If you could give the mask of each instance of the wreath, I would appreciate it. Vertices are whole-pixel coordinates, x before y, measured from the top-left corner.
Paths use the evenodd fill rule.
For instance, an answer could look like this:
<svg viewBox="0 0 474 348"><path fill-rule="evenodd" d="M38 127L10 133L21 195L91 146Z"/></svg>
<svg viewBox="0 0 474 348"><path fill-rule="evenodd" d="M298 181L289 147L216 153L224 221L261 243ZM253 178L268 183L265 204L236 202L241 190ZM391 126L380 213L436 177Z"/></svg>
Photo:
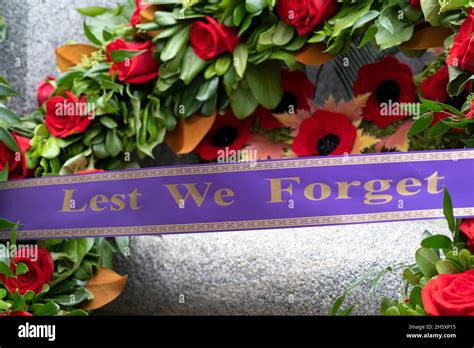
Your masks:
<svg viewBox="0 0 474 348"><path fill-rule="evenodd" d="M302 157L471 147L474 143L471 80L474 72L474 13L472 1L417 0L153 0L137 1L113 8L99 7L82 8L77 11L87 17L83 27L90 44L71 43L56 49L57 63L61 75L47 77L38 88L38 110L21 118L4 109L0 121L0 173L3 180L37 176L77 174L137 167L144 157L154 157L157 146L165 142L179 155L192 154L204 162L224 162ZM345 101L331 97L319 104L314 102L323 69L335 69L342 88L348 95ZM416 75L403 57L422 57L428 62ZM57 244L46 243L50 251L61 254L68 242L62 241ZM426 313L419 301L409 303L410 309L420 314ZM415 292L424 285L416 270ZM100 246L90 244L86 255L95 254ZM438 276L419 269L427 279ZM70 263L60 269L78 269ZM316 79L310 79L309 71L316 71ZM79 287L83 278L74 278ZM446 267L440 273L455 269Z"/></svg>

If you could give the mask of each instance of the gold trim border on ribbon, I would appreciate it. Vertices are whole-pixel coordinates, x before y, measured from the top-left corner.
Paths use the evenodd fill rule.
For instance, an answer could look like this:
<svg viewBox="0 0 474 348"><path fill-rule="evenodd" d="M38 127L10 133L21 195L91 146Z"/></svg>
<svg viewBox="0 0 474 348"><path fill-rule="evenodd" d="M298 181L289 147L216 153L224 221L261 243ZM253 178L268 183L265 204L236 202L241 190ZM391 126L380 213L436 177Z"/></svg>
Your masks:
<svg viewBox="0 0 474 348"><path fill-rule="evenodd" d="M243 172L273 170L336 166L363 165L391 163L400 163L434 161L455 161L469 159L474 159L474 150L459 150L455 151L438 151L403 153L372 155L293 159L247 163L198 165L156 168L113 172L108 172L97 174L62 176L12 181L0 184L0 190L70 184L76 184L123 180L152 178L170 176L202 175Z"/></svg>
<svg viewBox="0 0 474 348"><path fill-rule="evenodd" d="M378 222L397 221L432 219L443 217L443 209L433 209L429 210L415 210L409 211L330 216L259 220L182 224L120 227L88 228L45 230L18 230L18 239L76 238L107 236L126 236L149 235L171 234L192 233L203 233L223 231L254 230L263 229L286 228L293 228L313 226L323 226L345 224L370 223ZM474 207L469 208L460 208L454 209L455 216L463 217L466 216L474 216ZM8 239L10 236L10 232L0 232L0 239Z"/></svg>

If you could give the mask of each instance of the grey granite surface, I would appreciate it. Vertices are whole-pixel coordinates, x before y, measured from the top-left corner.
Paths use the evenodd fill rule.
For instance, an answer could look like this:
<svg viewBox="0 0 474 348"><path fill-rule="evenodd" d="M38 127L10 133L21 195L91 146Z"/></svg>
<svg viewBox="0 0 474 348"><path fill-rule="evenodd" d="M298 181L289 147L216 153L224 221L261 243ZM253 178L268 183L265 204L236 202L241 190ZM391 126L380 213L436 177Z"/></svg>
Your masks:
<svg viewBox="0 0 474 348"><path fill-rule="evenodd" d="M382 268L401 262L411 263L422 232L426 229L443 231L440 222L401 222L378 224L263 231L133 238L130 261L118 261L118 272L129 274L128 286L120 299L105 308L101 313L128 314L327 314L330 305L358 276L374 268ZM83 41L81 16L74 11L76 7L107 4L112 5L113 0L0 0L0 11L10 26L10 41L0 44L2 54L0 73L6 75L22 96L12 99L11 107L20 114L32 111L36 106L36 86L47 75L56 74L54 49L70 40ZM345 97L330 66L323 71L318 86L318 101L330 94ZM359 304L356 314L377 314L377 305L369 301L369 285L365 284L350 297L348 302ZM397 296L400 286L399 274L390 274L378 295ZM171 155L165 147L158 150L159 160L148 164L179 163L179 159ZM310 74L314 78L316 69Z"/></svg>

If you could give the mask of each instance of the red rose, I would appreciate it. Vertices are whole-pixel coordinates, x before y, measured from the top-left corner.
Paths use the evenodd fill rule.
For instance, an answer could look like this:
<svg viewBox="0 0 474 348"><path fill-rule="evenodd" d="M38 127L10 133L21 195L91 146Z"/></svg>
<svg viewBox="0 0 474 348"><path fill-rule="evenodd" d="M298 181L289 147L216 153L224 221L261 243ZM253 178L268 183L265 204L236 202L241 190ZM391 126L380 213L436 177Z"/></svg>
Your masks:
<svg viewBox="0 0 474 348"><path fill-rule="evenodd" d="M51 134L56 137L65 138L73 134L84 132L90 124L94 111L88 110L86 96L81 96L78 101L75 95L68 91L64 93L68 96L67 97L57 96L48 99L46 103L46 112L45 125Z"/></svg>
<svg viewBox="0 0 474 348"><path fill-rule="evenodd" d="M317 26L323 23L334 15L338 8L337 0L279 0L277 9L280 17L288 24L295 28L299 35L303 36L311 32Z"/></svg>
<svg viewBox="0 0 474 348"><path fill-rule="evenodd" d="M471 11L467 18L464 21L457 36L455 37L454 42L447 59L447 63L452 66L459 67L463 70L466 70L474 73L474 9L471 9Z"/></svg>
<svg viewBox="0 0 474 348"><path fill-rule="evenodd" d="M371 95L363 112L365 119L374 123L378 128L385 128L395 122L404 118L406 116L388 115L384 115L381 111L391 104L413 103L417 101L418 97L417 91L413 79L411 68L406 64L402 63L396 58L392 56L388 56L377 62L365 65L359 69L358 76L353 88L354 96L371 92Z"/></svg>
<svg viewBox="0 0 474 348"><path fill-rule="evenodd" d="M424 98L453 106L459 110L461 109L469 94L468 87L458 96L450 96L447 91L447 87L449 82L449 74L447 66L443 66L433 75L423 81L420 87ZM432 124L433 125L443 119L451 116L444 112L435 112Z"/></svg>
<svg viewBox="0 0 474 348"><path fill-rule="evenodd" d="M0 313L0 316L34 316L31 313L19 311L13 311L9 313L5 312Z"/></svg>
<svg viewBox="0 0 474 348"><path fill-rule="evenodd" d="M409 6L410 5L412 7L416 8L421 9L421 4L420 0L410 0Z"/></svg>
<svg viewBox="0 0 474 348"><path fill-rule="evenodd" d="M238 32L238 28L229 28L209 17L206 17L207 23L200 21L194 22L192 25L190 37L190 43L196 55L206 61L210 60L227 51L233 53L235 48L239 44Z"/></svg>
<svg viewBox="0 0 474 348"><path fill-rule="evenodd" d="M282 127L282 125L274 116L274 114L295 113L299 110L308 110L310 107L310 102L313 98L315 90L315 87L312 81L308 79L307 75L303 71L297 70L292 72L283 69L281 72L282 88L284 93L280 104L273 110L268 110L261 106L259 106L256 112L259 122L259 126L263 129L269 130Z"/></svg>
<svg viewBox="0 0 474 348"><path fill-rule="evenodd" d="M430 280L422 290L422 300L426 314L433 316L474 316L474 270L470 270L463 273L457 274L442 274Z"/></svg>
<svg viewBox="0 0 474 348"><path fill-rule="evenodd" d="M467 246L472 253L474 253L474 218L470 218L472 219L464 219L461 224L460 226L460 230L466 235L467 239Z"/></svg>
<svg viewBox="0 0 474 348"><path fill-rule="evenodd" d="M251 135L251 129L254 118L249 117L244 120L240 120L235 117L231 110L228 110L224 116L218 116L213 126L209 132L193 152L199 154L202 159L210 161L219 158L219 151L226 151L224 150L234 151L241 150L247 143Z"/></svg>
<svg viewBox="0 0 474 348"><path fill-rule="evenodd" d="M20 153L16 153L11 150L4 144L0 141L0 171L4 169L5 165L8 164L9 172L9 179L20 179L26 177L27 173L27 163L25 155L26 151L30 148L30 141L29 139L18 136L14 133L11 134L15 139L20 149Z"/></svg>
<svg viewBox="0 0 474 348"><path fill-rule="evenodd" d="M42 106L45 101L54 93L55 89L55 87L50 83L56 79L52 76L48 76L46 80L40 83L37 90L37 96L38 106Z"/></svg>
<svg viewBox="0 0 474 348"><path fill-rule="evenodd" d="M139 24L141 23L141 12L150 6L150 4L142 4L143 0L136 0L136 7L134 12L131 17L131 20L130 25L134 27Z"/></svg>
<svg viewBox="0 0 474 348"><path fill-rule="evenodd" d="M117 71L119 80L131 84L143 84L156 78L159 74L159 63L153 58L153 54L155 47L151 41L141 42L127 42L120 38L107 45L106 57L108 62L112 64L110 70L111 77ZM112 62L111 53L116 50L140 51L144 50L145 52L122 62Z"/></svg>
<svg viewBox="0 0 474 348"><path fill-rule="evenodd" d="M95 173L99 173L104 172L104 170L98 169L89 169L85 170L76 172L77 175L90 174Z"/></svg>
<svg viewBox="0 0 474 348"><path fill-rule="evenodd" d="M356 128L352 123L350 119L344 115L323 110L318 110L309 118L303 121L298 134L293 141L292 150L298 157L315 156L341 155L351 153L357 136L357 132Z"/></svg>
<svg viewBox="0 0 474 348"><path fill-rule="evenodd" d="M4 283L8 290L12 293L18 289L18 291L21 295L25 294L29 289L37 294L40 293L44 284L50 283L54 270L54 265L52 257L48 250L42 248L38 248L37 259L25 256L20 257L16 256L10 266L13 273L17 270L15 264L20 262L25 264L28 268L28 272L15 278L8 278L4 275L0 276L0 280ZM23 249L18 249L24 254L34 255L34 249L30 248L28 253Z"/></svg>

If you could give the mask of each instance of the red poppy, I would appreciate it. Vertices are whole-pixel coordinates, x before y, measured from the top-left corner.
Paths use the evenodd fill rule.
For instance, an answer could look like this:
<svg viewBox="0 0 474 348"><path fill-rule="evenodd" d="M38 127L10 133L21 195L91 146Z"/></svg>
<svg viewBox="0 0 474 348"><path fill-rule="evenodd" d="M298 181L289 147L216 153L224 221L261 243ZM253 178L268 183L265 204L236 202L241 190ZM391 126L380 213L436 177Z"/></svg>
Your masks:
<svg viewBox="0 0 474 348"><path fill-rule="evenodd" d="M251 135L251 129L253 122L253 117L246 118L245 120L240 120L236 118L232 112L229 109L224 116L218 116L213 126L206 136L193 152L200 155L201 158L208 161L218 159L220 151L225 150L232 151L241 150L248 141Z"/></svg>
<svg viewBox="0 0 474 348"><path fill-rule="evenodd" d="M356 128L352 123L350 119L344 115L324 110L318 110L309 118L302 122L299 133L295 138L292 147L293 152L300 157L315 156L341 155L347 153L351 153L357 136L357 132Z"/></svg>
<svg viewBox="0 0 474 348"><path fill-rule="evenodd" d="M315 91L315 87L312 81L308 79L306 74L302 71L299 70L291 72L287 70L282 70L281 72L282 88L284 93L280 104L273 110L269 110L262 107L258 108L256 113L259 119L259 124L262 129L266 129L268 130L282 127L283 126L272 114L277 114L288 113L292 114L299 110L305 110L310 108L310 100L312 100Z"/></svg>
<svg viewBox="0 0 474 348"><path fill-rule="evenodd" d="M417 91L414 83L411 68L406 64L402 63L396 58L392 56L388 56L377 62L363 66L359 69L358 78L354 85L353 90L355 95L365 94L370 92L371 95L364 110L364 119L371 121L379 128L385 128L395 122L404 118L406 116L388 115L383 115L382 109L391 104L400 103L412 103L417 101Z"/></svg>
<svg viewBox="0 0 474 348"><path fill-rule="evenodd" d="M424 98L446 104L450 105L460 110L467 99L469 92L467 88L458 96L450 96L447 91L447 86L449 82L449 74L447 66L443 66L434 74L423 81L420 87ZM435 112L432 126L441 120L451 116L444 112Z"/></svg>

